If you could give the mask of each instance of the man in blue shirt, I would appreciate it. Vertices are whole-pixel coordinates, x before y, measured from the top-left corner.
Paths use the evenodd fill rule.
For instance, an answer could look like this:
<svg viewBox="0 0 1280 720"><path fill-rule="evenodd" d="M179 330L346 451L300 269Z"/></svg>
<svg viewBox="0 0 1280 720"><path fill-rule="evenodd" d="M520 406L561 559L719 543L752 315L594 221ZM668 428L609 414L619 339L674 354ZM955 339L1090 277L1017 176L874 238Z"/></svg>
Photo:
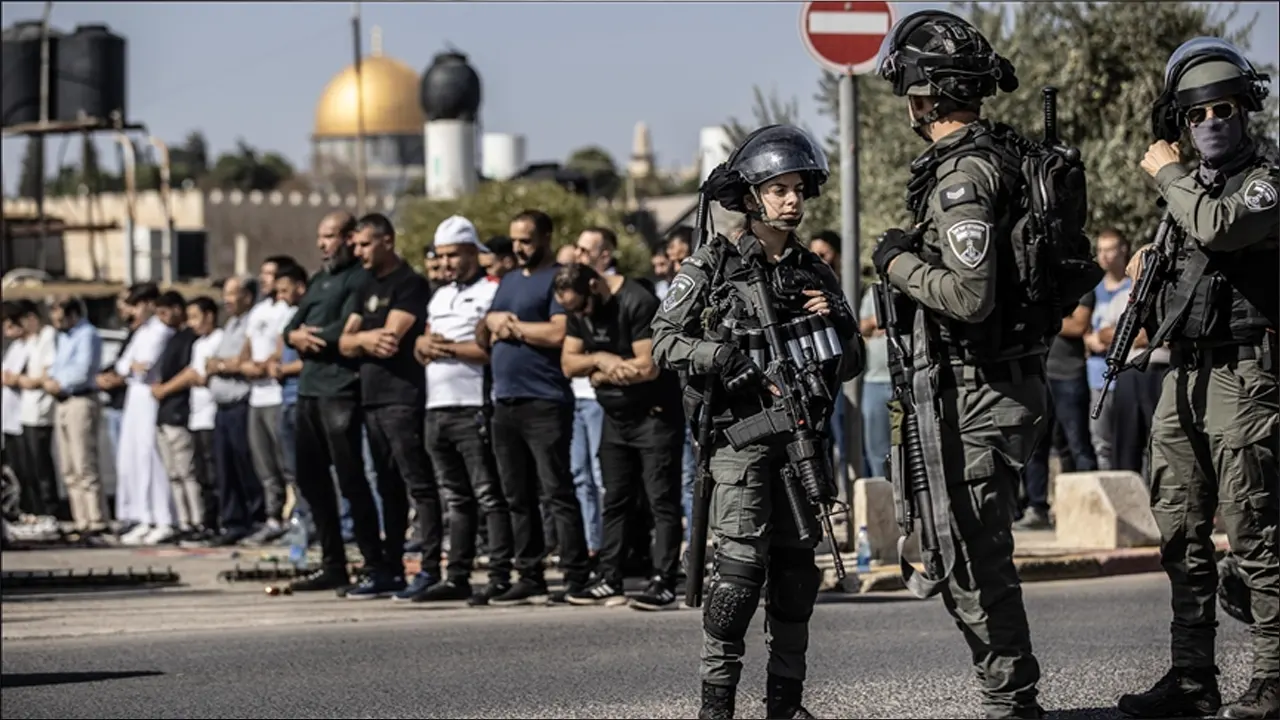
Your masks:
<svg viewBox="0 0 1280 720"><path fill-rule="evenodd" d="M565 309L554 298L552 282L558 269L550 246L554 226L549 216L537 210L525 210L512 221L509 234L521 269L505 274L486 317L477 327L476 342L490 353L494 404L491 434L499 474L510 509L514 539L514 568L521 577L512 587L486 598L493 606L527 604L548 594L542 566L547 552L539 506L540 498L549 504L556 530L567 593L583 589L589 573L589 558L581 512L570 471L570 443L575 402L559 360L566 329Z"/></svg>
<svg viewBox="0 0 1280 720"><path fill-rule="evenodd" d="M102 340L96 328L87 321L84 302L78 297L58 298L50 308L51 322L58 331L55 357L44 382L44 391L56 399L55 420L59 466L66 486L71 512L77 532L86 540L100 536L106 531L103 496L98 466L98 424L101 413L95 376L101 364Z"/></svg>

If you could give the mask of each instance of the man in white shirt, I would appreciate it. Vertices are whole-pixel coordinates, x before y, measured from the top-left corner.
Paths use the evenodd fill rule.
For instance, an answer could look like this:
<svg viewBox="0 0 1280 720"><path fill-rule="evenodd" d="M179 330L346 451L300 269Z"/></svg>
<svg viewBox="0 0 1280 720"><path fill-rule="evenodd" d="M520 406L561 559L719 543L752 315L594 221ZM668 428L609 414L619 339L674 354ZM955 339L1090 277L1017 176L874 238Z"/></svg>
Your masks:
<svg viewBox="0 0 1280 720"><path fill-rule="evenodd" d="M263 486L266 520L265 525L244 540L244 544L264 544L281 536L285 531L283 512L287 487L293 483L292 471L285 455L293 449L283 447L280 437L283 391L280 383L268 375L268 363L278 350L278 341L297 308L275 298L275 277L282 268L298 264L290 256L272 256L262 263L258 277L263 298L249 311L246 329L247 341L242 352L240 369L243 376L250 381L249 406L249 437L250 451L255 471Z"/></svg>
<svg viewBox="0 0 1280 720"><path fill-rule="evenodd" d="M3 516L7 522L17 522L20 515L20 479L24 474L21 449L21 437L22 431L20 390L16 388L17 379L26 364L27 350L21 327L17 322L10 322L9 317L17 317L17 308L15 303L6 300L3 305L3 331L7 344L1 365L3 373L2 402L0 409L0 451L3 455L3 464L6 469L2 496ZM10 484L13 479L19 479L18 483Z"/></svg>
<svg viewBox="0 0 1280 720"><path fill-rule="evenodd" d="M53 530L52 520L58 516L60 502L52 453L55 408L56 402L42 387L56 354L56 330L41 319L38 305L29 300L18 300L4 322L17 325L25 341L26 363L20 374L7 378L6 384L19 392L19 416L22 427L22 506L25 512L38 517Z"/></svg>
<svg viewBox="0 0 1280 720"><path fill-rule="evenodd" d="M156 445L158 404L151 388L156 363L174 330L155 316L155 304L160 295L157 285L148 282L139 284L130 289L127 301L141 324L115 364L115 372L126 379L127 389L116 461L117 474L117 519L123 522L136 522L135 526L121 537L121 542L130 545L154 545L169 542L175 537L174 512L169 480Z"/></svg>
<svg viewBox="0 0 1280 720"><path fill-rule="evenodd" d="M427 309L427 332L415 343L415 357L426 366L427 393L426 442L440 485L448 491L450 546L446 580L428 590L422 600L471 599L472 593L469 579L475 561L478 518L485 518L488 538L490 590L509 587L512 566L513 540L508 505L499 482L489 444L488 425L489 408L488 353L475 343L475 328L489 310L499 284L479 266L478 254L485 251L470 220L455 215L438 226L433 244L445 283L436 290Z"/></svg>
<svg viewBox="0 0 1280 720"><path fill-rule="evenodd" d="M204 529L203 537L191 538L196 543L209 540L217 533L219 522L219 500L217 492L216 471L213 439L217 406L212 393L207 387L206 371L209 360L223 340L223 330L218 327L218 306L210 297L198 297L189 301L186 309L188 326L199 336L192 347L191 362L186 372L193 376L190 390L188 428L192 435L194 450L195 475L201 488L205 516L201 523Z"/></svg>

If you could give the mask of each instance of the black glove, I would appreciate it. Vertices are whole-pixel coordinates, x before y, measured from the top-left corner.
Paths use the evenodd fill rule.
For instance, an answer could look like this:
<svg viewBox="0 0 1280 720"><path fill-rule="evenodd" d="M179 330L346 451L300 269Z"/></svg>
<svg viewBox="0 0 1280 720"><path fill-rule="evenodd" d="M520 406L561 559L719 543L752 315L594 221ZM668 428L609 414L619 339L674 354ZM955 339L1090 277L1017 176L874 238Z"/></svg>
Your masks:
<svg viewBox="0 0 1280 720"><path fill-rule="evenodd" d="M916 248L917 236L893 227L882 234L873 251L872 260L874 266L879 274L887 276L889 264L901 254L912 252Z"/></svg>
<svg viewBox="0 0 1280 720"><path fill-rule="evenodd" d="M761 377L761 371L755 363L739 349L730 345L721 345L714 356L714 366L721 376L722 384L728 392L735 393L745 389L753 389L758 388Z"/></svg>

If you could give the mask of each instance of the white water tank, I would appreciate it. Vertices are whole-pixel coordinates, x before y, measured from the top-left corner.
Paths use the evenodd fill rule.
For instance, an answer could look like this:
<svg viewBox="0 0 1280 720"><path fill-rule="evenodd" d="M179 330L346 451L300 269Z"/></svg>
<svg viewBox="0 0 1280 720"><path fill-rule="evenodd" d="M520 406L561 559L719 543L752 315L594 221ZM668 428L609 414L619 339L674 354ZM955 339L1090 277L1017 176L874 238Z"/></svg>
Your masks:
<svg viewBox="0 0 1280 720"><path fill-rule="evenodd" d="M425 186L427 199L454 199L472 193L478 184L476 160L477 151L475 125L468 120L432 120L425 124Z"/></svg>
<svg viewBox="0 0 1280 720"><path fill-rule="evenodd" d="M701 128L699 136L699 182L705 181L711 170L719 164L727 160L731 152L729 135L721 125Z"/></svg>
<svg viewBox="0 0 1280 720"><path fill-rule="evenodd" d="M524 135L488 132L484 134L482 140L482 174L487 178L500 181L510 179L524 169L526 162L526 140Z"/></svg>

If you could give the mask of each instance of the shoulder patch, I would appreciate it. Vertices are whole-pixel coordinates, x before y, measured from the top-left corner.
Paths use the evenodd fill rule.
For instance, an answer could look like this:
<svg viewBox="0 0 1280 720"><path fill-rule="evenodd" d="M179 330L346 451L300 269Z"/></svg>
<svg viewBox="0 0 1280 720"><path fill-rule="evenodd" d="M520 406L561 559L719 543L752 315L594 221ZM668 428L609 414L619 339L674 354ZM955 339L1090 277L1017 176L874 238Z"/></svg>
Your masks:
<svg viewBox="0 0 1280 720"><path fill-rule="evenodd" d="M1274 208L1277 204L1278 196L1277 189L1269 182L1259 179L1253 179L1244 190L1244 204L1250 211L1259 212Z"/></svg>
<svg viewBox="0 0 1280 720"><path fill-rule="evenodd" d="M687 264L697 268L705 273L708 268L708 263L704 260L696 255L688 257L682 261L682 265Z"/></svg>
<svg viewBox="0 0 1280 720"><path fill-rule="evenodd" d="M947 231L948 245L955 256L964 266L974 270L986 256L990 243L990 233L991 227L988 223L976 220L965 220L952 225Z"/></svg>
<svg viewBox="0 0 1280 720"><path fill-rule="evenodd" d="M963 204L974 202L978 201L978 193L976 184L970 181L961 181L939 189L938 196L942 212Z"/></svg>
<svg viewBox="0 0 1280 720"><path fill-rule="evenodd" d="M660 309L664 313L669 312L685 302L692 294L695 284L691 278L683 274L678 274L673 280L664 299Z"/></svg>

